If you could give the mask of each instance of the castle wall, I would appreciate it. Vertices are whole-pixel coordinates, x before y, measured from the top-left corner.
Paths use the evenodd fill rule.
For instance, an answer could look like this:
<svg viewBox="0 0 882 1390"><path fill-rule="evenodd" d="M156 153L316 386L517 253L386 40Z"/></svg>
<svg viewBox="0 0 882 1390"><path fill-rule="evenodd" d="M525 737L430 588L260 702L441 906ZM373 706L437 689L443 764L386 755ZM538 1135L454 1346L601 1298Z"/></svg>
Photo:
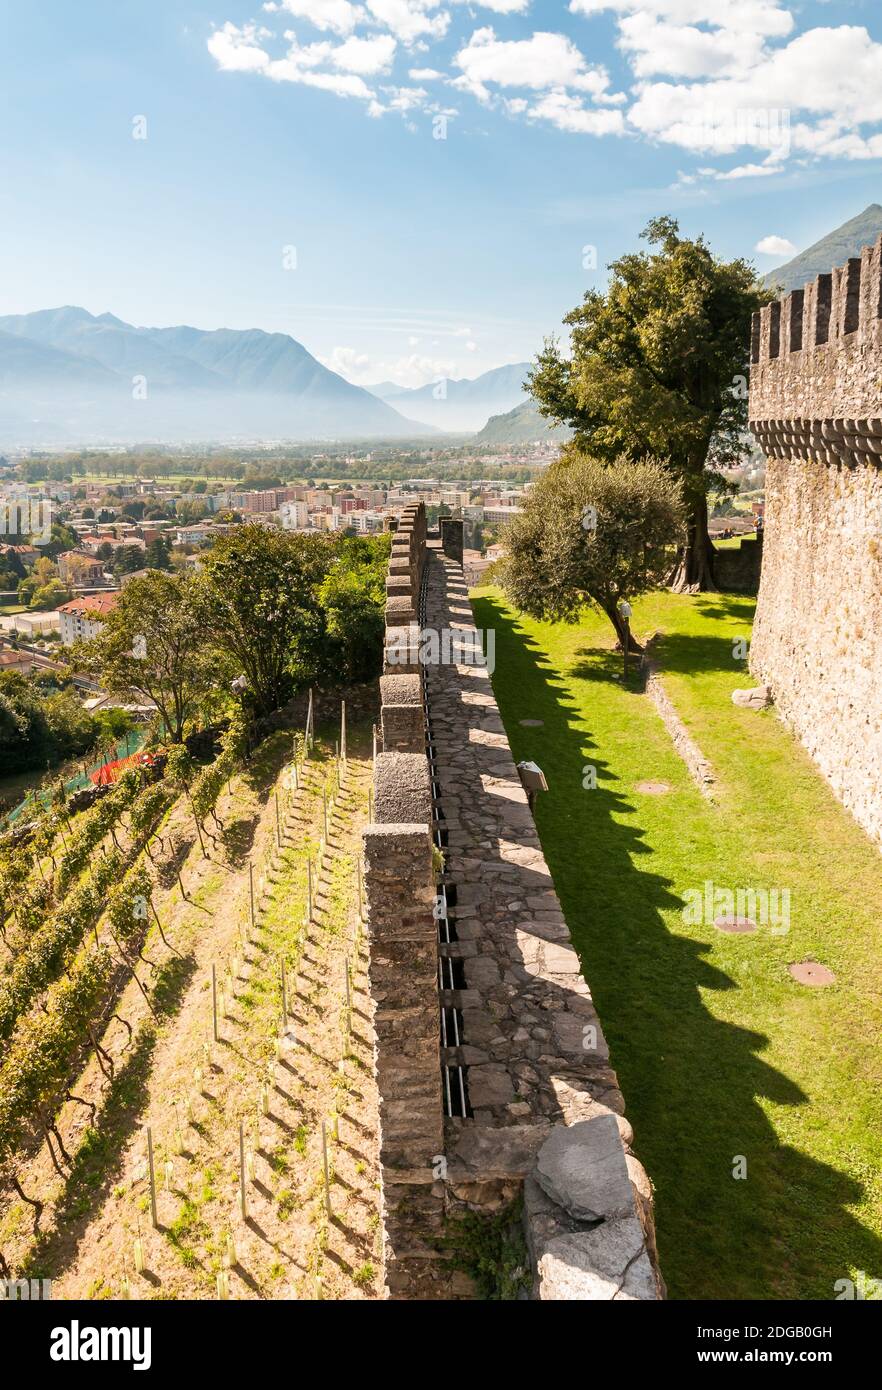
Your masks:
<svg viewBox="0 0 882 1390"><path fill-rule="evenodd" d="M749 413L750 427L767 453L764 555L750 663L753 674L770 687L780 714L793 728L839 797L869 834L882 846L882 384L882 238L859 257L761 311L754 319Z"/></svg>
<svg viewBox="0 0 882 1390"><path fill-rule="evenodd" d="M424 508L405 512L393 546L390 574L409 578L406 600L422 626L401 624L402 604L388 609L379 752L375 765L374 822L364 833L371 995L376 1027L385 1284L391 1298L466 1297L470 1288L444 1248L462 1212L494 1213L521 1194L534 1294L539 1299L658 1299L663 1288L656 1264L650 1181L631 1151L632 1136L599 1020L576 956L497 708L488 671L439 639L433 660L421 661L419 635L451 636L475 653L477 636L456 544L426 540ZM577 1174L578 1200L569 1189L571 1175Z"/></svg>

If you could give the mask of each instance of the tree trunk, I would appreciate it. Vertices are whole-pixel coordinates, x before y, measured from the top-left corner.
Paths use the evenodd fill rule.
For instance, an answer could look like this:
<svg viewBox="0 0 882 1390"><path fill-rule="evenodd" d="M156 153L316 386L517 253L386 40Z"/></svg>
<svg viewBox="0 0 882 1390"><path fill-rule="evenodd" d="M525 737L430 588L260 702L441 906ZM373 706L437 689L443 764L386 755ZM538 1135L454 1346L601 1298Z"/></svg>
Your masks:
<svg viewBox="0 0 882 1390"><path fill-rule="evenodd" d="M686 543L680 552L669 582L672 590L679 593L718 592L714 574L714 548L708 532L707 500L703 497L695 502L688 521Z"/></svg>
<svg viewBox="0 0 882 1390"><path fill-rule="evenodd" d="M617 605L614 603L604 608L604 610L616 632L619 649L624 650L625 634L625 622L618 610ZM645 651L643 647L628 628L628 652L640 655Z"/></svg>

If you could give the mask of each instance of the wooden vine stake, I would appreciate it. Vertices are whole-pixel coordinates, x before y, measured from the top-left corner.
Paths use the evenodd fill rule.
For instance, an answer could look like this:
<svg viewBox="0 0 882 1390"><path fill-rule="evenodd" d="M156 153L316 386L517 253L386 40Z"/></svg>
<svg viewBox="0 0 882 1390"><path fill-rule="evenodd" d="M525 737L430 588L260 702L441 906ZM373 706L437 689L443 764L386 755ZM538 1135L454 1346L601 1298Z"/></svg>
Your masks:
<svg viewBox="0 0 882 1390"><path fill-rule="evenodd" d="M253 881L253 866L249 861L249 893L250 915L250 926L253 931L255 923L254 888Z"/></svg>
<svg viewBox="0 0 882 1390"><path fill-rule="evenodd" d="M244 1124L240 1121L239 1130L240 1183L240 1208L243 1221L247 1220L247 1180L245 1156Z"/></svg>
<svg viewBox="0 0 882 1390"><path fill-rule="evenodd" d="M313 914L313 886L312 863L311 858L307 863L307 902L306 925L311 925Z"/></svg>
<svg viewBox="0 0 882 1390"><path fill-rule="evenodd" d="M327 794L327 784L323 782L322 793L323 807L324 842L328 842L328 817Z"/></svg>
<svg viewBox="0 0 882 1390"><path fill-rule="evenodd" d="M322 1137L323 1167L323 1174L326 1211L329 1219L332 1215L330 1192L329 1170L327 1144L326 1122L323 1120L321 1125Z"/></svg>
<svg viewBox="0 0 882 1390"><path fill-rule="evenodd" d="M152 1129L147 1127L147 1151L148 1173L150 1192L150 1199L151 1217L153 1228L157 1229L159 1225L157 1211L154 1158L152 1135Z"/></svg>
<svg viewBox="0 0 882 1390"><path fill-rule="evenodd" d="M310 687L309 695L306 725L305 743L307 752L311 750L313 745L313 691Z"/></svg>
<svg viewBox="0 0 882 1390"><path fill-rule="evenodd" d="M282 1027L284 1031L287 1027L288 1018L287 997L287 987L284 957L280 961L281 983Z"/></svg>
<svg viewBox="0 0 882 1390"><path fill-rule="evenodd" d="M344 699L341 703L341 726L340 749L340 754L342 762L345 767L347 761L346 724L346 704Z"/></svg>
<svg viewBox="0 0 882 1390"><path fill-rule="evenodd" d="M278 791L276 790L274 795L275 805L276 833L277 848L281 848L282 841L280 817L279 800Z"/></svg>
<svg viewBox="0 0 882 1390"><path fill-rule="evenodd" d="M134 1244L134 1264L136 1273L142 1274L145 1267L143 1245L140 1228L140 1217L138 1219L137 1235Z"/></svg>
<svg viewBox="0 0 882 1390"><path fill-rule="evenodd" d="M218 1019L218 1009L217 990L216 967L212 963L212 998L213 1020L213 1038L215 1043L219 1042Z"/></svg>

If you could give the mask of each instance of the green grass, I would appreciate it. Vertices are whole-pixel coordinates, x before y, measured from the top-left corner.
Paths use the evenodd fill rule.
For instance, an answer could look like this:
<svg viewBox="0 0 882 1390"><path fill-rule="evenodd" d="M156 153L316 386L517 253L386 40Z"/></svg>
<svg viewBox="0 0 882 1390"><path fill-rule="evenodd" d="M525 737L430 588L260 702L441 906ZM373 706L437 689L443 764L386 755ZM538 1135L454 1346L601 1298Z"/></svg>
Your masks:
<svg viewBox="0 0 882 1390"><path fill-rule="evenodd" d="M726 548L740 548L741 540L756 540L756 531L751 532L726 539L716 539L714 542L715 549Z"/></svg>
<svg viewBox="0 0 882 1390"><path fill-rule="evenodd" d="M625 687L607 621L589 612L576 627L535 622L514 615L494 589L475 595L476 622L497 632L494 687L516 758L536 758L551 788L538 799L537 820L543 847L604 1026L636 1136L635 1148L655 1183L660 1260L672 1298L832 1298L834 1282L860 1271L882 1277L882 1053L882 857L835 799L807 756L771 711L760 714L732 706L731 690L754 682L733 655L733 641L749 636L754 601L743 597L654 595L635 605L635 632L664 632L659 648L667 691L719 778L713 804L699 794L635 675ZM790 933L732 936L683 920L684 893L708 881L719 888L790 889ZM793 982L787 964L815 957L837 973L834 987L810 990ZM643 779L670 783L665 796L637 792ZM597 788L583 789L583 768L597 766ZM738 1155L747 1159L746 1180L732 1177ZM542 729L520 727L525 717L545 720Z"/></svg>

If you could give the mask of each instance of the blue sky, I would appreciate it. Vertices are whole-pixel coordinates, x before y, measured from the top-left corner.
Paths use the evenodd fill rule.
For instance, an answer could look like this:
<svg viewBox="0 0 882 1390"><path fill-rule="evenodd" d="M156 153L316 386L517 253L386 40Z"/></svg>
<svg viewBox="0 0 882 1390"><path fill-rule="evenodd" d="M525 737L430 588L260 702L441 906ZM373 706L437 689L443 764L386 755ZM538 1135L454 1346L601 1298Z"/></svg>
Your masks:
<svg viewBox="0 0 882 1390"><path fill-rule="evenodd" d="M419 383L441 374L466 375L529 357L589 285L602 283L605 263L633 246L648 217L667 211L725 255L750 254L764 270L787 258L784 241L801 248L882 195L882 15L877 4L742 0L486 0L283 0L269 6L237 0L8 3L0 2L0 313L75 303L143 324L249 327L288 332L352 380ZM778 253L755 252L770 237L783 239Z"/></svg>

